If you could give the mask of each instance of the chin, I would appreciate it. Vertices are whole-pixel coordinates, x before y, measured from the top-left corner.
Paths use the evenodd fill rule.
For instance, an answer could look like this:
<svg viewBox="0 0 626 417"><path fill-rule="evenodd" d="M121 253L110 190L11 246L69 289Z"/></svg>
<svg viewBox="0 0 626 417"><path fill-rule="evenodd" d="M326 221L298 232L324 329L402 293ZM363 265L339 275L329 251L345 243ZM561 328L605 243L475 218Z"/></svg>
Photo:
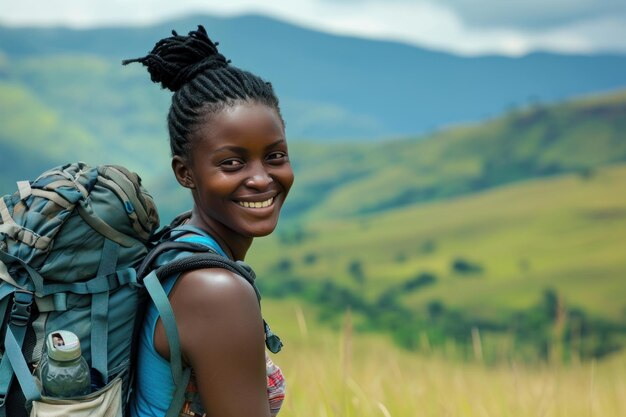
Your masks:
<svg viewBox="0 0 626 417"><path fill-rule="evenodd" d="M261 228L253 231L251 235L251 237L264 237L269 235L275 230L276 226L274 225L273 227L265 228Z"/></svg>
<svg viewBox="0 0 626 417"><path fill-rule="evenodd" d="M275 222L268 222L264 224L250 224L246 227L242 228L243 234L247 236L252 238L268 236L276 229L277 223Z"/></svg>
<svg viewBox="0 0 626 417"><path fill-rule="evenodd" d="M272 221L268 222L260 222L252 222L241 224L237 227L231 229L240 235L253 238L266 236L271 234L276 228L277 223Z"/></svg>

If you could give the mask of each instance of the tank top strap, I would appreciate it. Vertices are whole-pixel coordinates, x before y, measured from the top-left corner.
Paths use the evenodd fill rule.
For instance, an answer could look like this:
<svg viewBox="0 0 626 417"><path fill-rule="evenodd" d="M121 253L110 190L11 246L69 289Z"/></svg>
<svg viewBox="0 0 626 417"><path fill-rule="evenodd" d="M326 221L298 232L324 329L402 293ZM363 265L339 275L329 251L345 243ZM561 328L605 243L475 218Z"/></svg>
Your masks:
<svg viewBox="0 0 626 417"><path fill-rule="evenodd" d="M196 235L180 237L175 240L180 241L201 244L210 248L214 250L219 254L224 257L229 258L228 256L215 239L210 236L205 234L201 235L195 234Z"/></svg>
<svg viewBox="0 0 626 417"><path fill-rule="evenodd" d="M176 232L181 231L185 231L197 234L202 236L211 237L208 233L199 227L187 224L177 226L171 231Z"/></svg>

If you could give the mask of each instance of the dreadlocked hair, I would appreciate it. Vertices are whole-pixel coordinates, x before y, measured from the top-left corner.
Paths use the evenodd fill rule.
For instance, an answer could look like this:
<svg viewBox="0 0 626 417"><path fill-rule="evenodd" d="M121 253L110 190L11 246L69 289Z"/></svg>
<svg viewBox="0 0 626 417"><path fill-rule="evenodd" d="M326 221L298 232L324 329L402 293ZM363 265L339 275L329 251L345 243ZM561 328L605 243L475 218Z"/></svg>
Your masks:
<svg viewBox="0 0 626 417"><path fill-rule="evenodd" d="M231 61L226 59L217 49L218 43L210 40L204 27L199 25L197 31L192 31L186 36L178 35L176 31L172 31L172 36L158 41L150 53L144 57L122 61L123 65L137 62L146 66L152 81L173 92L172 101L168 115L168 126L170 137L170 145L172 156L177 155L188 158L190 154L191 136L203 116L215 114L227 107L244 101L255 102L274 108L280 116L279 102L270 83L251 73L230 65Z"/></svg>

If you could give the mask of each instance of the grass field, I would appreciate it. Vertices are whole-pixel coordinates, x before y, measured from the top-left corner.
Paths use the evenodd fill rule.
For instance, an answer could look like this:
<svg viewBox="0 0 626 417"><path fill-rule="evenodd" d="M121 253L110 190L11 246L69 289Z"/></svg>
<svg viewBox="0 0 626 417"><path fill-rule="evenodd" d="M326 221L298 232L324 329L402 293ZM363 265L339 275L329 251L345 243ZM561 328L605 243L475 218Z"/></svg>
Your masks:
<svg viewBox="0 0 626 417"><path fill-rule="evenodd" d="M620 353L600 362L592 361L565 366L555 365L541 365L533 366L514 363L486 366L479 361L463 363L446 358L445 352L434 352L429 355L416 355L396 348L384 338L372 335L365 336L356 334L351 330L349 313L344 316L343 331L334 332L317 324L315 311L295 300L265 300L264 315L284 340L286 348L272 359L283 369L287 382L287 397L280 416L285 417L370 417L416 417L420 416L507 417L618 417L626 415L626 355Z"/></svg>

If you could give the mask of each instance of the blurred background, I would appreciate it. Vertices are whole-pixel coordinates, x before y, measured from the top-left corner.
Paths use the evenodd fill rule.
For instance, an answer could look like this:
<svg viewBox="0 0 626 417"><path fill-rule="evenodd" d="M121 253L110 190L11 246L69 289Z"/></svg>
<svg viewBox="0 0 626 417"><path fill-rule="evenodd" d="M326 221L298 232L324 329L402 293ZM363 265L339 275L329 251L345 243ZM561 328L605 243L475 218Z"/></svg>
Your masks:
<svg viewBox="0 0 626 417"><path fill-rule="evenodd" d="M1 1L0 24L0 195L14 192L16 180L32 179L45 169L71 161L122 164L138 172L158 202L163 224L190 206L190 196L176 184L170 171L166 121L171 94L157 87L140 65L121 67L121 60L144 55L173 29L183 34L202 24L232 63L271 80L281 100L296 181L276 233L255 243L247 261L255 267L264 299L264 316L287 345L274 360L285 370L289 391L282 416L626 416L626 3L620 0L497 1L493 0L421 0L176 1Z"/></svg>

